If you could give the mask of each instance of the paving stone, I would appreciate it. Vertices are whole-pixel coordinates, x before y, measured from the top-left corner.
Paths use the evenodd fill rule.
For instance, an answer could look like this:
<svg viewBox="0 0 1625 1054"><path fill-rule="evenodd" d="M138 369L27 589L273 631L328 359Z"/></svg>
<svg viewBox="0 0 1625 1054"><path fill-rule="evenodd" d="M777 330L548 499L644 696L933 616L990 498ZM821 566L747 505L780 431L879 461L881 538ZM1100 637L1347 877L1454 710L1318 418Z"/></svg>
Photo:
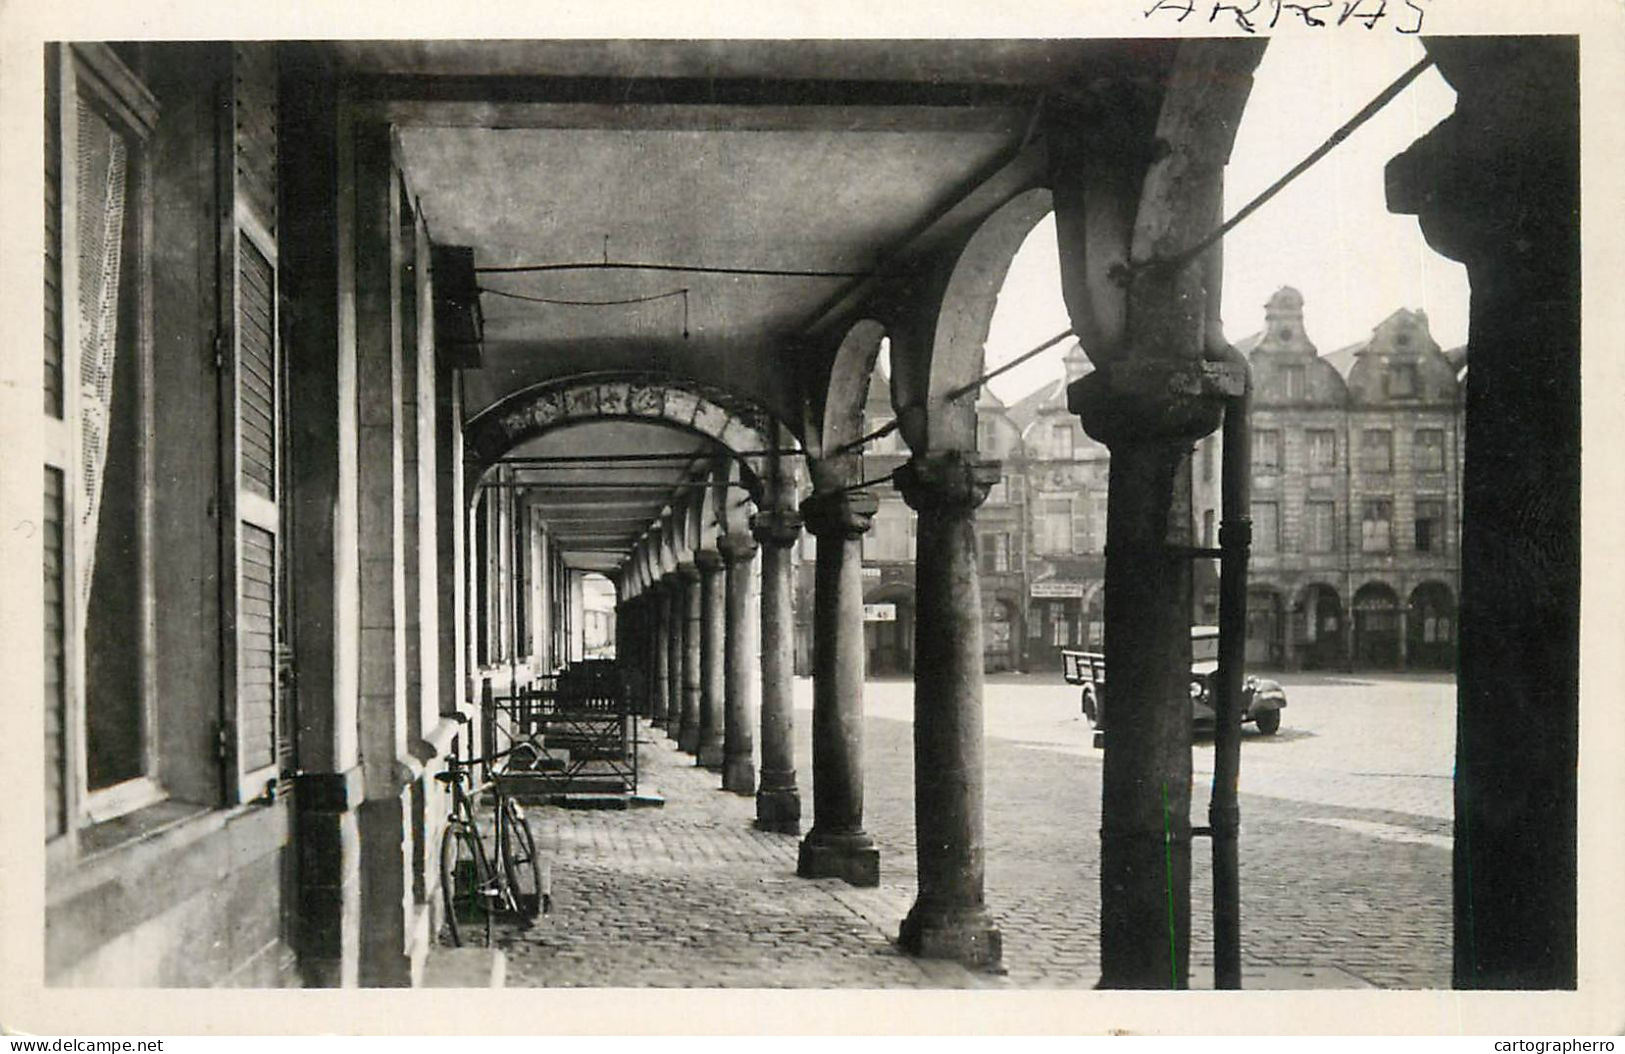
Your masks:
<svg viewBox="0 0 1625 1054"><path fill-rule="evenodd" d="M664 808L603 813L531 808L540 844L554 856L555 913L525 930L502 930L509 986L1090 988L1098 979L1100 758L1065 686L991 678L987 691L987 903L1004 939L1004 975L902 956L893 942L915 894L911 683L870 682L866 695L866 825L880 847L882 885L869 889L795 877L798 838L754 829L754 800L720 791L720 780L657 734L643 748L639 765L665 799ZM1449 752L1453 737L1449 686L1421 679L1380 681L1325 678L1300 688L1289 680L1287 722L1279 737L1246 736L1243 761L1242 913L1246 983L1255 987L1447 987L1450 973L1450 861ZM1210 873L1205 841L1193 853L1193 962L1211 964ZM797 682L802 792L810 826L809 683ZM1203 823L1212 746L1197 745L1193 819Z"/></svg>

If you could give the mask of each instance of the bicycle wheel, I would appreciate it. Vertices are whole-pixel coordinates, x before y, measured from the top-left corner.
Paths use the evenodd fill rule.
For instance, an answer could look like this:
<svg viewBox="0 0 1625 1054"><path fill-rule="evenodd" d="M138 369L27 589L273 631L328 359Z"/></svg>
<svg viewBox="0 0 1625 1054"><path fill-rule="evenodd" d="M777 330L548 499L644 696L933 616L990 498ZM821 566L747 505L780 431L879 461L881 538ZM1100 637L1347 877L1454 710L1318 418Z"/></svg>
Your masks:
<svg viewBox="0 0 1625 1054"><path fill-rule="evenodd" d="M537 852L534 837L522 810L513 798L503 797L498 825L499 837L499 855L515 910L523 917L530 918L550 909L550 893L547 880L547 868Z"/></svg>
<svg viewBox="0 0 1625 1054"><path fill-rule="evenodd" d="M440 849L440 871L444 921L452 945L459 946L484 926L488 912L483 891L487 884L483 863L472 833L460 823L452 822L443 832Z"/></svg>

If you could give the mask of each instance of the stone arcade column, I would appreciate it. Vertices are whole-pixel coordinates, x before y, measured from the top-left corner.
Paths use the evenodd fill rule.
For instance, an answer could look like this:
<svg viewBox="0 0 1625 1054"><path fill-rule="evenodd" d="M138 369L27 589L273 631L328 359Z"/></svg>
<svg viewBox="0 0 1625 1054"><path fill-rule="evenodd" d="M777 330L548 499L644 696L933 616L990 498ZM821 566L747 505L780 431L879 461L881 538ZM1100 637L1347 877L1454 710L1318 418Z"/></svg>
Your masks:
<svg viewBox="0 0 1625 1054"><path fill-rule="evenodd" d="M701 571L697 563L679 564L678 573L683 585L681 675L681 723L678 746L685 752L698 756L701 730L701 681L703 604Z"/></svg>
<svg viewBox="0 0 1625 1054"><path fill-rule="evenodd" d="M1386 176L1389 211L1416 215L1431 247L1467 266L1471 287L1462 489L1455 796L1453 986L1466 989L1573 989L1577 979L1577 786L1581 493L1579 74L1576 37L1509 38L1441 37L1423 41L1456 96L1455 112L1388 164Z"/></svg>
<svg viewBox="0 0 1625 1054"><path fill-rule="evenodd" d="M792 601L792 548L801 535L801 517L791 509L760 512L751 518L752 535L762 545L761 650L761 779L757 794L757 828L794 835L800 833L801 799L796 779L793 727L793 671L794 621Z"/></svg>
<svg viewBox="0 0 1625 1054"><path fill-rule="evenodd" d="M755 790L754 746L749 662L753 659L755 639L749 615L751 587L757 546L749 534L724 537L718 545L726 568L726 636L724 652L723 745L723 790L750 796Z"/></svg>
<svg viewBox="0 0 1625 1054"><path fill-rule="evenodd" d="M664 578L665 607L666 679L663 687L666 703L666 730L669 737L681 746L683 725L682 694L682 674L684 621L686 614L685 584L681 575L673 571Z"/></svg>
<svg viewBox="0 0 1625 1054"><path fill-rule="evenodd" d="M665 689L666 644L664 638L664 616L666 601L662 587L656 582L645 588L642 607L642 641L645 654L643 676L650 717L651 727L664 728L667 719Z"/></svg>
<svg viewBox="0 0 1625 1054"><path fill-rule="evenodd" d="M974 511L1000 476L997 462L973 462L957 451L916 456L899 470L895 480L907 503L919 513L916 571L914 769L919 890L916 902L900 928L899 943L906 951L923 957L953 959L969 965L994 965L1001 959L1001 936L986 911L984 900L985 848L983 832L983 664L978 556Z"/></svg>
<svg viewBox="0 0 1625 1054"><path fill-rule="evenodd" d="M875 496L867 492L836 492L814 493L801 506L802 517L817 540L815 579L813 754L814 824L799 848L798 875L811 878L837 877L857 886L878 886L879 872L878 850L862 825L863 808L862 697L864 678L864 645L862 607L861 540L879 506Z"/></svg>
<svg viewBox="0 0 1625 1054"><path fill-rule="evenodd" d="M702 550L695 555L700 572L700 612L699 727L697 740L696 763L701 767L721 772L724 758L724 714L726 623L725 565L723 556L716 550Z"/></svg>

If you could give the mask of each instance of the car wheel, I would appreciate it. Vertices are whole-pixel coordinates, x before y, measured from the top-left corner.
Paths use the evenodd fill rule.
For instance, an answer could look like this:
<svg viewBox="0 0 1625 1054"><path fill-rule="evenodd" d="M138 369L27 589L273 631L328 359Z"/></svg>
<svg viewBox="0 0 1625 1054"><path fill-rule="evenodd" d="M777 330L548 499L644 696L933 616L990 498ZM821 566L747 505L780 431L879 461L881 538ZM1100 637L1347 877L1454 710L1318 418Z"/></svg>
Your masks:
<svg viewBox="0 0 1625 1054"><path fill-rule="evenodd" d="M1279 709L1273 709L1260 712L1255 719L1256 726L1259 732L1264 735L1274 735L1280 727L1281 715Z"/></svg>

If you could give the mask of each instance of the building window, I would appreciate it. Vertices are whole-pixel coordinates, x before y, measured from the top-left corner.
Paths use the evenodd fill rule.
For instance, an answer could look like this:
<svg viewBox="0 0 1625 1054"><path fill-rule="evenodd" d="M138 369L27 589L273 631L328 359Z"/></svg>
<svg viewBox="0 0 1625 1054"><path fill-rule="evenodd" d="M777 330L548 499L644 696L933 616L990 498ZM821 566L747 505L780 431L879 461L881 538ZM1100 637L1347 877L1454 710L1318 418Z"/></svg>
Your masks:
<svg viewBox="0 0 1625 1054"><path fill-rule="evenodd" d="M1217 543L1216 536L1215 511L1211 509L1203 510L1202 521L1202 546L1209 548L1215 547Z"/></svg>
<svg viewBox="0 0 1625 1054"><path fill-rule="evenodd" d="M1073 547L1072 528L1072 503L1070 498L1045 496L1039 503L1039 526L1041 551L1052 553L1070 553Z"/></svg>
<svg viewBox="0 0 1625 1054"><path fill-rule="evenodd" d="M1306 398L1306 371L1304 366L1300 364L1289 364L1282 368L1286 399L1290 401L1300 401Z"/></svg>
<svg viewBox="0 0 1625 1054"><path fill-rule="evenodd" d="M977 421L978 451L985 454L999 455L997 430L995 420L985 417Z"/></svg>
<svg viewBox="0 0 1625 1054"><path fill-rule="evenodd" d="M1363 552L1389 552L1393 548L1392 525L1392 500L1387 498L1369 498L1364 500L1362 507L1362 521L1361 548Z"/></svg>
<svg viewBox="0 0 1625 1054"><path fill-rule="evenodd" d="M1053 647L1067 647L1073 643L1072 634L1072 621L1068 616L1065 606L1060 602L1050 604L1048 608L1049 642Z"/></svg>
<svg viewBox="0 0 1625 1054"><path fill-rule="evenodd" d="M1051 426L1051 451L1054 458L1064 460L1070 460L1074 457L1075 441L1073 424L1069 423L1056 423Z"/></svg>
<svg viewBox="0 0 1625 1054"><path fill-rule="evenodd" d="M1379 472L1387 472L1392 470L1393 453L1392 432L1388 429L1367 429L1362 432L1360 468L1364 471Z"/></svg>
<svg viewBox="0 0 1625 1054"><path fill-rule="evenodd" d="M1210 436L1202 441L1200 445L1199 458L1201 465L1201 478L1204 483L1211 483L1215 475L1215 466L1217 446L1217 440Z"/></svg>
<svg viewBox="0 0 1625 1054"><path fill-rule="evenodd" d="M1279 505L1274 502L1254 502L1251 506L1251 514L1253 530L1252 548L1255 553L1273 553L1279 550Z"/></svg>
<svg viewBox="0 0 1625 1054"><path fill-rule="evenodd" d="M1010 478L1008 474L1001 474L999 480L991 486L985 504L992 505L999 505L1008 504L1010 500Z"/></svg>
<svg viewBox="0 0 1625 1054"><path fill-rule="evenodd" d="M981 570L985 573L1001 573L1008 572L1010 568L1010 534L1001 532L984 534L980 537L981 551Z"/></svg>
<svg viewBox="0 0 1625 1054"><path fill-rule="evenodd" d="M1443 472L1445 462L1445 432L1440 429L1418 429L1414 436L1413 465L1417 472Z"/></svg>
<svg viewBox="0 0 1625 1054"><path fill-rule="evenodd" d="M1386 375L1388 387L1387 394L1391 397L1405 398L1415 396L1418 388L1417 366L1413 363L1391 363Z"/></svg>
<svg viewBox="0 0 1625 1054"><path fill-rule="evenodd" d="M1107 541L1108 523L1108 493L1104 490L1095 490L1088 495L1089 515L1094 543L1092 551L1103 552Z"/></svg>
<svg viewBox="0 0 1625 1054"><path fill-rule="evenodd" d="M1444 522L1444 501L1434 499L1418 499L1415 506L1414 538L1415 550L1420 553L1438 553L1445 551Z"/></svg>
<svg viewBox="0 0 1625 1054"><path fill-rule="evenodd" d="M1336 467L1336 431L1328 429L1310 429L1307 434L1310 471L1329 471Z"/></svg>
<svg viewBox="0 0 1625 1054"><path fill-rule="evenodd" d="M913 558L912 547L912 526L913 514L904 503L892 500L882 501L874 518L870 531L864 536L863 545L865 559L879 561L905 561Z"/></svg>
<svg viewBox="0 0 1625 1054"><path fill-rule="evenodd" d="M1273 429L1261 429L1254 433L1253 441L1254 471L1273 474L1281 472L1281 432Z"/></svg>
<svg viewBox="0 0 1625 1054"><path fill-rule="evenodd" d="M1335 550L1335 528L1336 520L1335 503L1328 501L1309 501L1305 507L1305 551L1313 553L1329 553Z"/></svg>

